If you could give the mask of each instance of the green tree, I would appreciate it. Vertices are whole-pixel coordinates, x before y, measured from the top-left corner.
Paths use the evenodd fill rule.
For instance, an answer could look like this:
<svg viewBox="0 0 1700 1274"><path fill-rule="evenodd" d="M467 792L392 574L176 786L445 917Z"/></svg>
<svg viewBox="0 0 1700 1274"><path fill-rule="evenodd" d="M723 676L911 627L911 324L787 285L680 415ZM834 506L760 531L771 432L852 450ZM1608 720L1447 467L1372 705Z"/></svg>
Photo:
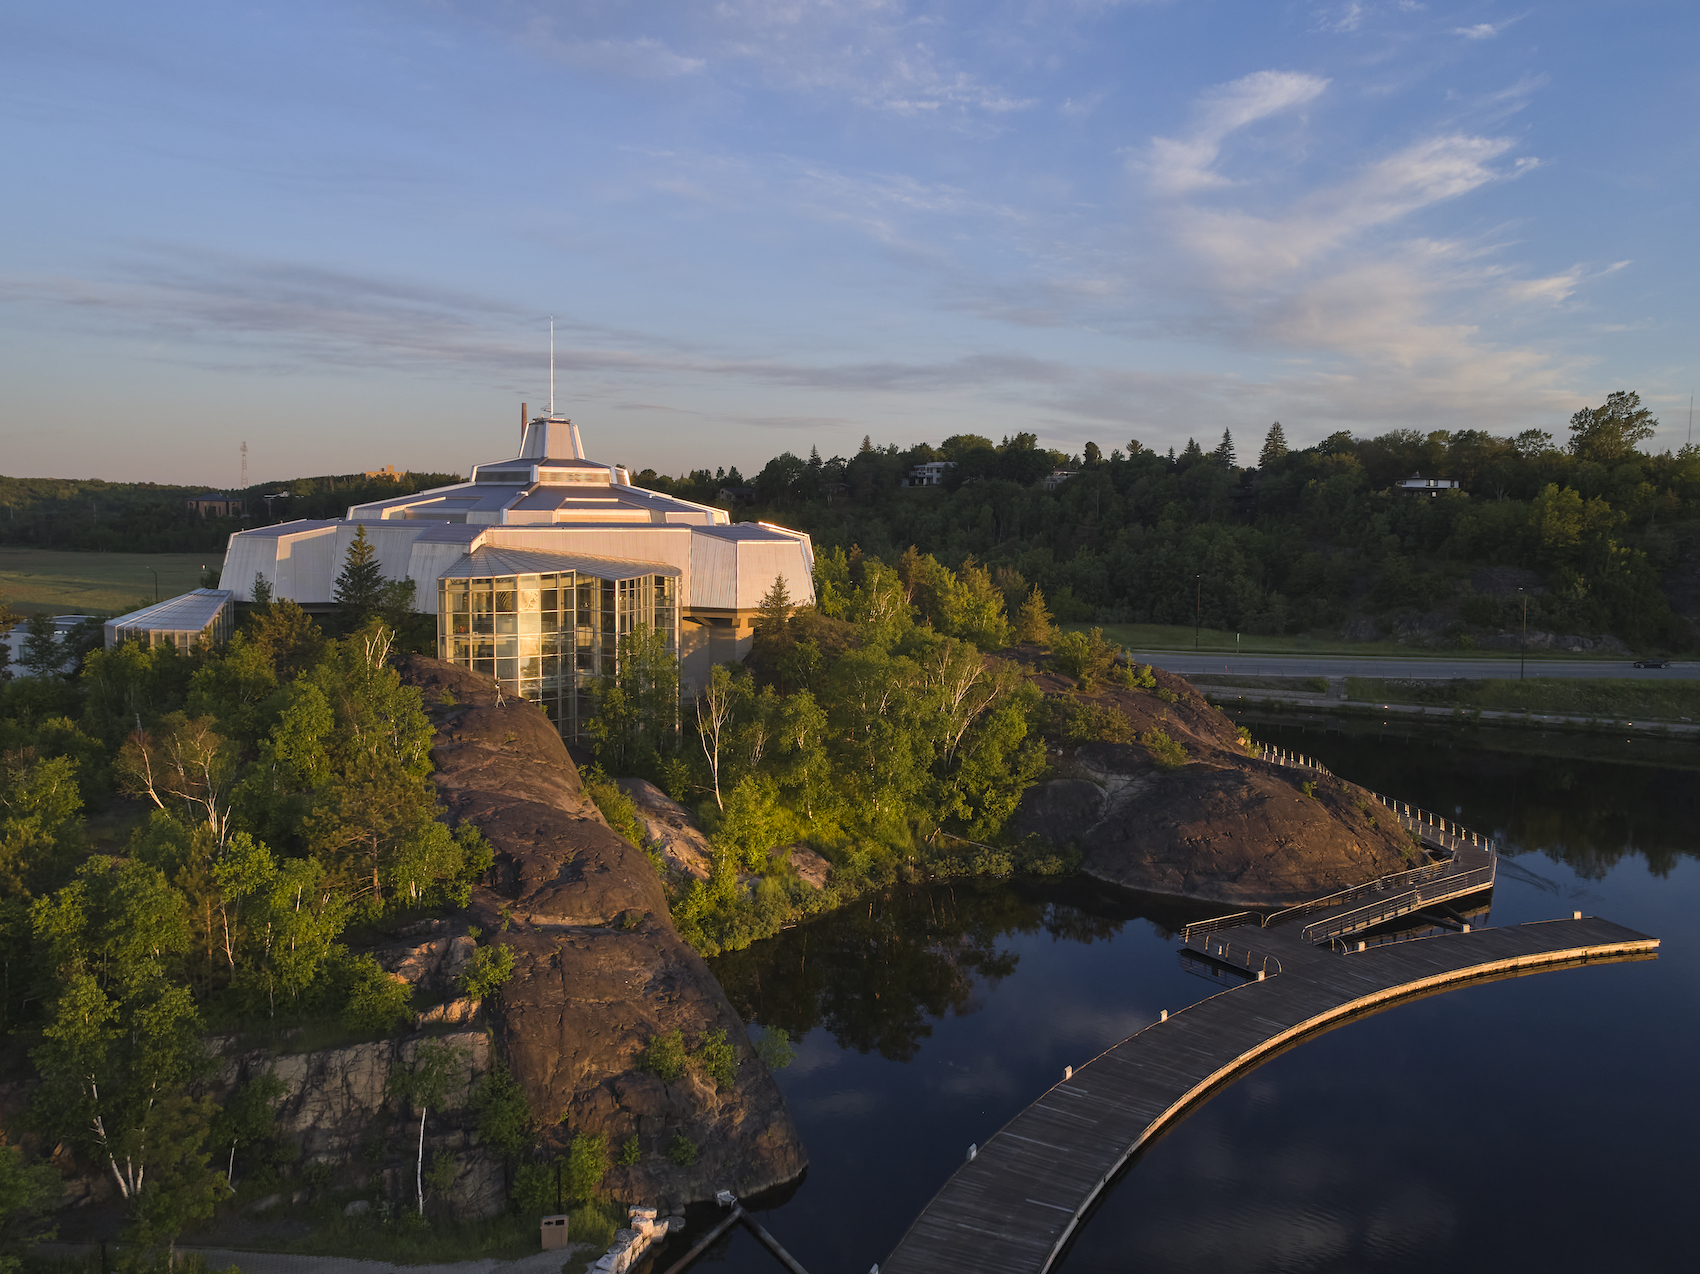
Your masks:
<svg viewBox="0 0 1700 1274"><path fill-rule="evenodd" d="M1288 448L1281 423L1277 421L1270 426L1259 454L1259 468L1267 470L1288 455Z"/></svg>
<svg viewBox="0 0 1700 1274"><path fill-rule="evenodd" d="M1045 603L1043 591L1035 584L1022 603L1015 622L1015 639L1018 643L1048 646L1053 638L1052 618Z"/></svg>
<svg viewBox="0 0 1700 1274"><path fill-rule="evenodd" d="M59 640L53 617L45 612L36 612L26 622L26 636L22 644L19 663L34 677L45 677L58 673L66 660L66 653Z"/></svg>
<svg viewBox="0 0 1700 1274"><path fill-rule="evenodd" d="M416 1167L416 1187L419 1215L423 1217L425 1196L424 1186L423 1149L426 1118L430 1108L443 1106L452 1090L461 1080L461 1073L467 1059L465 1051L445 1043L427 1041L418 1044L411 1068L397 1073L392 1082L398 1096L414 1105L420 1113Z"/></svg>
<svg viewBox="0 0 1700 1274"><path fill-rule="evenodd" d="M189 1096L188 1086L207 1066L191 990L171 976L172 963L189 946L190 932L183 899L155 866L95 856L81 866L73 883L34 904L31 920L53 978L42 1044L30 1054L43 1083L37 1093L37 1115L48 1128L109 1169L142 1242L169 1240L186 1221L209 1213L221 1187L202 1150L213 1108L210 1102Z"/></svg>
<svg viewBox="0 0 1700 1274"><path fill-rule="evenodd" d="M615 676L600 678L594 690L594 718L591 728L600 765L614 774L657 773L663 759L677 752L679 680L677 659L669 648L666 633L641 622L619 640Z"/></svg>
<svg viewBox="0 0 1700 1274"><path fill-rule="evenodd" d="M0 1144L0 1274L15 1274L22 1268L23 1260L36 1243L53 1236L50 1218L62 1194L63 1186L58 1173L49 1163L25 1163L23 1151L17 1146Z"/></svg>
<svg viewBox="0 0 1700 1274"><path fill-rule="evenodd" d="M1580 460L1613 465L1634 455L1639 444L1654 436L1658 425L1650 410L1641 406L1638 392L1616 391L1608 395L1606 402L1600 408L1585 408L1573 414L1569 427L1572 434L1568 449Z"/></svg>
<svg viewBox="0 0 1700 1274"><path fill-rule="evenodd" d="M344 567L335 582L333 598L341 609L350 627L361 627L376 614L385 601L384 589L385 581L375 548L366 533L363 525L357 525L356 532L345 555Z"/></svg>
<svg viewBox="0 0 1700 1274"><path fill-rule="evenodd" d="M1237 467L1237 459L1236 452L1230 431L1225 429L1220 442L1213 452L1213 457L1223 468L1230 469Z"/></svg>

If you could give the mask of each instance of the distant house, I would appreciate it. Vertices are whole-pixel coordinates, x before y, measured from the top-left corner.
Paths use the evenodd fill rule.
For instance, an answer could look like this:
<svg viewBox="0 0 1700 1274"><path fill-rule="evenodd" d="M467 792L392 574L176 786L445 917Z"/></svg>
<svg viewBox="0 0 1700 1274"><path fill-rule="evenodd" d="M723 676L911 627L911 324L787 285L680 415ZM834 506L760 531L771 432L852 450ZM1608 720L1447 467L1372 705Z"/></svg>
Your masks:
<svg viewBox="0 0 1700 1274"><path fill-rule="evenodd" d="M1055 469L1052 473L1041 479L1040 484L1046 491L1053 491L1069 480L1078 475L1078 470Z"/></svg>
<svg viewBox="0 0 1700 1274"><path fill-rule="evenodd" d="M104 644L109 649L131 639L140 639L147 647L168 644L187 654L203 637L214 646L223 645L230 638L234 622L234 593L230 590L196 589L190 592L107 621L104 626Z"/></svg>
<svg viewBox="0 0 1700 1274"><path fill-rule="evenodd" d="M928 487L942 485L946 472L955 467L955 463L948 461L936 461L913 466L902 484L907 487Z"/></svg>
<svg viewBox="0 0 1700 1274"><path fill-rule="evenodd" d="M238 517L242 515L243 505L242 499L215 492L207 492L190 498L187 502L188 510L204 518L209 516L222 517Z"/></svg>
<svg viewBox="0 0 1700 1274"><path fill-rule="evenodd" d="M1395 483L1393 489L1396 493L1410 495L1420 495L1426 493L1431 499L1443 491L1459 489L1460 485L1456 480L1423 477L1419 474Z"/></svg>
<svg viewBox="0 0 1700 1274"><path fill-rule="evenodd" d="M717 499L722 503L734 505L752 506L756 503L757 495L755 488L751 486L721 487L717 494Z"/></svg>
<svg viewBox="0 0 1700 1274"><path fill-rule="evenodd" d="M363 476L368 480L381 480L400 481L404 476L403 472L399 472L391 465L386 465L382 469L374 471L363 471Z"/></svg>

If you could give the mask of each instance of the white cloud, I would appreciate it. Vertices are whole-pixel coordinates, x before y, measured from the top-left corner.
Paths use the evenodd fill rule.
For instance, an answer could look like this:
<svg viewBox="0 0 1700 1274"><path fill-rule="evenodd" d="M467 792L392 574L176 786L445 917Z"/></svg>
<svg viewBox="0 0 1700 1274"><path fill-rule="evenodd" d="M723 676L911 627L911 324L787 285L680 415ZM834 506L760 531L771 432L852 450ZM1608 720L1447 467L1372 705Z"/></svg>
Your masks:
<svg viewBox="0 0 1700 1274"><path fill-rule="evenodd" d="M1487 23L1481 23L1466 27L1454 28L1451 33L1471 40L1483 40L1493 38L1503 29L1503 25L1497 26Z"/></svg>
<svg viewBox="0 0 1700 1274"><path fill-rule="evenodd" d="M1232 184L1214 170L1223 141L1236 130L1254 122L1315 99L1327 88L1328 80L1301 73L1262 70L1213 90L1201 100L1192 130L1180 139L1153 138L1147 166L1154 189L1163 194L1175 194Z"/></svg>

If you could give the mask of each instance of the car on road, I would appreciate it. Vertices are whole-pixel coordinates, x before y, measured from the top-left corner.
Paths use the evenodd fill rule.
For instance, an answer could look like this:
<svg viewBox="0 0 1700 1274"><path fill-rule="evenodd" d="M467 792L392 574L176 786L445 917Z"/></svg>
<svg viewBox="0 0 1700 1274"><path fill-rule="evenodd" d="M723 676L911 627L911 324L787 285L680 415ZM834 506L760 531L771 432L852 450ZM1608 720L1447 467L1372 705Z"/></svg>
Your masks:
<svg viewBox="0 0 1700 1274"><path fill-rule="evenodd" d="M1673 661L1660 659L1643 659L1634 662L1634 667L1639 668L1665 668L1671 666Z"/></svg>

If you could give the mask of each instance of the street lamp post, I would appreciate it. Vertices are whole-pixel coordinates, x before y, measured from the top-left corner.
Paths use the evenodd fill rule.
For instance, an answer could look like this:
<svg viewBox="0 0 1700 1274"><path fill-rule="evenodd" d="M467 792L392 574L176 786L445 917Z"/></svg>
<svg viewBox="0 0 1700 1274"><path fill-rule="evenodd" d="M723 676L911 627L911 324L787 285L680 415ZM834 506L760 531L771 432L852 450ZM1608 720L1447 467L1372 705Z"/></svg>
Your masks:
<svg viewBox="0 0 1700 1274"><path fill-rule="evenodd" d="M1201 625L1201 573L1195 576L1197 583L1195 601L1195 653L1199 652L1199 636Z"/></svg>
<svg viewBox="0 0 1700 1274"><path fill-rule="evenodd" d="M159 595L159 588L158 573L156 568L147 568L154 577L155 591L156 596L155 598L157 604L160 600Z"/></svg>
<svg viewBox="0 0 1700 1274"><path fill-rule="evenodd" d="M1524 679L1526 651L1527 623L1527 605L1528 599L1524 588L1520 586L1519 591L1522 601L1522 631L1520 641L1520 680Z"/></svg>

